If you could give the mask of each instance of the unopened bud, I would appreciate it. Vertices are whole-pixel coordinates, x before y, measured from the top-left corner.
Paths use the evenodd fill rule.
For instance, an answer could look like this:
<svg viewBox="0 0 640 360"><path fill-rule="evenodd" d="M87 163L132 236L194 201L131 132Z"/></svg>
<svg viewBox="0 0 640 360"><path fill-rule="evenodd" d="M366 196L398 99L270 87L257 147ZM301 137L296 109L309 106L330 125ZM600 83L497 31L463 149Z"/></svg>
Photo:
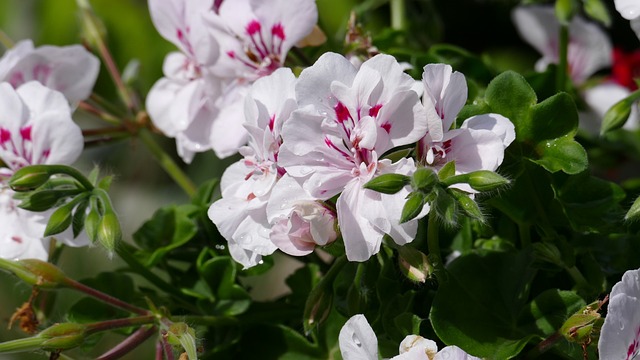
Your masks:
<svg viewBox="0 0 640 360"><path fill-rule="evenodd" d="M34 190L48 181L51 175L48 166L44 165L33 165L24 167L16 171L10 179L9 181L9 185L13 190L18 192Z"/></svg>
<svg viewBox="0 0 640 360"><path fill-rule="evenodd" d="M480 208L478 204L472 199L470 194L464 192L454 188L451 188L447 190L456 200L461 209L469 216L480 221L484 221L484 217Z"/></svg>
<svg viewBox="0 0 640 360"><path fill-rule="evenodd" d="M609 132L620 128L624 126L630 116L633 103L633 101L629 101L629 98L624 98L626 99L621 100L615 104L605 113L599 134L603 135Z"/></svg>
<svg viewBox="0 0 640 360"><path fill-rule="evenodd" d="M305 334L310 334L313 329L324 321L328 316L331 310L333 301L333 293L331 287L326 287L318 286L312 290L307 299L305 306L303 318L303 325Z"/></svg>
<svg viewBox="0 0 640 360"><path fill-rule="evenodd" d="M63 286L67 282L67 278L63 271L56 266L48 262L36 259L23 259L16 262L23 267L27 271L36 277L36 282L32 284L31 280L28 281L23 279L31 285L36 285L41 288L57 288Z"/></svg>
<svg viewBox="0 0 640 360"><path fill-rule="evenodd" d="M434 209L439 218L445 223L451 225L457 225L458 221L458 207L456 199L452 196L451 196L449 191L438 191L434 203Z"/></svg>
<svg viewBox="0 0 640 360"><path fill-rule="evenodd" d="M636 198L636 199L631 207L625 216L625 220L628 221L635 221L640 219L640 197Z"/></svg>
<svg viewBox="0 0 640 360"><path fill-rule="evenodd" d="M51 236L62 232L68 228L71 224L72 218L73 203L69 203L60 207L54 211L50 217L45 230L44 236Z"/></svg>
<svg viewBox="0 0 640 360"><path fill-rule="evenodd" d="M66 197L77 193L77 192L66 190L42 190L33 193L29 196L24 199L18 206L23 209L36 212L40 212L48 210L55 206L60 200Z"/></svg>
<svg viewBox="0 0 640 360"><path fill-rule="evenodd" d="M426 195L420 192L412 192L409 196L403 208L401 215L400 224L405 223L417 217L421 213L426 201Z"/></svg>
<svg viewBox="0 0 640 360"><path fill-rule="evenodd" d="M435 184L438 180L438 177L433 170L427 168L421 167L416 170L411 181L412 186L414 190L421 191L425 193L429 193L432 189Z"/></svg>
<svg viewBox="0 0 640 360"><path fill-rule="evenodd" d="M116 215L112 212L106 212L100 221L97 230L96 236L96 240L109 251L114 251L116 244L120 242L122 238L122 234L120 225Z"/></svg>
<svg viewBox="0 0 640 360"><path fill-rule="evenodd" d="M510 183L508 179L505 178L494 172L486 170L480 170L468 174L468 183L474 190L481 191L491 191L506 185Z"/></svg>
<svg viewBox="0 0 640 360"><path fill-rule="evenodd" d="M556 0L555 7L555 11L556 17L561 24L565 25L569 25L571 21L575 15L579 10L579 4L577 0Z"/></svg>
<svg viewBox="0 0 640 360"><path fill-rule="evenodd" d="M550 263L560 267L564 267L565 265L562 259L562 255L560 251L557 246L551 243L545 242L538 242L533 245L533 253L536 260Z"/></svg>
<svg viewBox="0 0 640 360"><path fill-rule="evenodd" d="M376 191L381 193L388 194L394 194L398 192L403 188L410 183L411 180L412 179L405 175L397 174L388 173L390 174L383 174L371 180L364 185L364 188Z"/></svg>
<svg viewBox="0 0 640 360"><path fill-rule="evenodd" d="M41 346L42 350L49 351L64 350L77 347L83 344L86 337L87 328L85 325L73 323L58 323L42 331L38 336L39 337L45 339Z"/></svg>
<svg viewBox="0 0 640 360"><path fill-rule="evenodd" d="M98 206L96 199L92 197L91 201L90 210L85 219L84 226L85 231L89 239L94 243L97 239L98 227L100 223L101 219L97 208Z"/></svg>
<svg viewBox="0 0 640 360"><path fill-rule="evenodd" d="M179 323L174 323L169 326L166 331L166 338L168 343L174 346L179 346L183 348L187 355L190 360L192 359L197 360L197 348L196 344L195 331L186 324L181 322Z"/></svg>
<svg viewBox="0 0 640 360"><path fill-rule="evenodd" d="M398 248L399 258L399 263L400 271L410 280L419 283L425 283L427 279L431 277L433 273L433 267L429 261L427 255L412 247L406 245Z"/></svg>
<svg viewBox="0 0 640 360"><path fill-rule="evenodd" d="M606 6L601 0L583 0L584 8L585 11L588 16L596 20L601 23L607 27L611 26L611 18Z"/></svg>
<svg viewBox="0 0 640 360"><path fill-rule="evenodd" d="M94 13L92 8L87 0L76 0L79 9L81 21L83 36L90 45L95 48L98 48L104 44L106 36L106 28L103 23Z"/></svg>
<svg viewBox="0 0 640 360"><path fill-rule="evenodd" d="M580 343L590 343L592 334L599 333L599 329L602 325L602 318L598 311L601 302L597 301L588 305L573 315L564 323L560 329L560 332L568 341Z"/></svg>

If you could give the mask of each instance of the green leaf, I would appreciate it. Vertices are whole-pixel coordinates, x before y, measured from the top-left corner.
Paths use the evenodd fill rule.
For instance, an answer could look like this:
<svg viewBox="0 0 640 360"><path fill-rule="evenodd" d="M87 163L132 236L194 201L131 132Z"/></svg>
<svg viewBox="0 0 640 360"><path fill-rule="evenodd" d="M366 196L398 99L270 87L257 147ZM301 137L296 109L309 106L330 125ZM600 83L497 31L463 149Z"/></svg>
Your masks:
<svg viewBox="0 0 640 360"><path fill-rule="evenodd" d="M44 236L49 236L57 234L62 232L68 228L71 224L72 218L72 211L73 207L68 206L69 204L62 206L55 210L50 217L45 230Z"/></svg>
<svg viewBox="0 0 640 360"><path fill-rule="evenodd" d="M485 95L485 100L490 107L492 112L498 113L508 118L514 123L516 131L516 138L520 141L531 138L532 128L531 130L530 110L537 102L537 98L534 91L524 78L519 74L512 71L507 71L494 78L488 85Z"/></svg>
<svg viewBox="0 0 640 360"><path fill-rule="evenodd" d="M184 205L180 206L170 206L162 208L156 211L151 219L145 222L133 235L134 241L145 250L153 251L148 257L146 262L147 266L152 266L160 261L172 250L182 246L192 239L198 231L198 226L191 216L199 211L198 207L191 205Z"/></svg>
<svg viewBox="0 0 640 360"><path fill-rule="evenodd" d="M199 268L201 278L205 280L212 293L216 296L213 313L217 315L227 315L234 316L242 313L246 311L251 303L251 300L247 292L243 288L236 284L237 264L230 257L224 256L211 259L203 263Z"/></svg>
<svg viewBox="0 0 640 360"><path fill-rule="evenodd" d="M191 204L199 206L207 207L211 204L213 195L220 181L216 178L206 181L206 182L199 186L196 192L191 199Z"/></svg>
<svg viewBox="0 0 640 360"><path fill-rule="evenodd" d="M455 175L455 165L456 167L455 160L453 161L447 162L440 170L438 173L438 176L440 180L445 180Z"/></svg>
<svg viewBox="0 0 640 360"><path fill-rule="evenodd" d="M471 254L460 257L449 265L449 281L440 285L434 299L430 314L430 319L435 332L445 344L456 344L472 355L492 359L508 359L517 355L534 335L522 331L516 327L516 321L527 301L529 285L536 271L531 267L532 259L529 253L523 251L518 253L508 252L501 253L489 252L483 255Z"/></svg>
<svg viewBox="0 0 640 360"><path fill-rule="evenodd" d="M78 236L84 227L85 219L87 215L87 211L86 211L90 204L90 198L87 198L78 204L73 215L72 222L72 230L74 238Z"/></svg>
<svg viewBox="0 0 640 360"><path fill-rule="evenodd" d="M560 171L570 174L576 174L582 172L587 168L588 164L587 154L584 148L570 136L566 136L560 138L544 141L536 145L535 150L539 155L539 159L533 161L543 167L548 171L554 173Z"/></svg>
<svg viewBox="0 0 640 360"><path fill-rule="evenodd" d="M600 0L583 0L584 5L584 9L588 16L601 23L607 27L611 26L611 18L609 14L608 10L605 4Z"/></svg>
<svg viewBox="0 0 640 360"><path fill-rule="evenodd" d="M552 185L556 198L561 205L564 212L575 230L581 232L595 232L600 228L610 223L616 223L621 217L623 212L620 203L625 197L625 193L621 187L614 183L591 176L585 172L576 176L567 177L565 181L557 179Z"/></svg>
<svg viewBox="0 0 640 360"><path fill-rule="evenodd" d="M518 322L531 333L536 333L544 337L551 335L561 327L566 319L586 305L585 301L573 291L564 291L557 289L548 289L536 297L523 311Z"/></svg>
<svg viewBox="0 0 640 360"><path fill-rule="evenodd" d="M574 102L570 95L566 93L559 93L532 107L532 115L530 127L530 139L537 143L543 140L555 139L567 135L574 135L578 127L578 113Z"/></svg>

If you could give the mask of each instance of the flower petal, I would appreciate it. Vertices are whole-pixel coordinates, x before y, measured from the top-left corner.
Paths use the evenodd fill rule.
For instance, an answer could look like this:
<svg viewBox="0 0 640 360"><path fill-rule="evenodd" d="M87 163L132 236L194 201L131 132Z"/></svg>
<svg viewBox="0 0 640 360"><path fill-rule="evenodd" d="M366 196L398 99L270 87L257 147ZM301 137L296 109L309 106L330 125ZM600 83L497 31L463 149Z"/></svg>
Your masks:
<svg viewBox="0 0 640 360"><path fill-rule="evenodd" d="M378 360L378 344L376 336L373 330L362 313L350 318L341 329L339 335L339 344L341 353L344 360Z"/></svg>

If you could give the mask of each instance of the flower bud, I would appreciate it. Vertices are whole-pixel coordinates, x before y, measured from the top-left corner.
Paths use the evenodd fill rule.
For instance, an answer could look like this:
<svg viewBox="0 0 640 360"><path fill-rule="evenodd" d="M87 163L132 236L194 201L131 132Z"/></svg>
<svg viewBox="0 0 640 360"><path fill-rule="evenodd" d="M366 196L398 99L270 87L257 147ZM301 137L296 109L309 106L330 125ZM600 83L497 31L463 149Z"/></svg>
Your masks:
<svg viewBox="0 0 640 360"><path fill-rule="evenodd" d="M85 219L84 226L85 231L89 239L94 243L97 239L98 227L100 223L100 216L97 207L98 207L96 199L92 197L91 201L90 210Z"/></svg>
<svg viewBox="0 0 640 360"><path fill-rule="evenodd" d="M27 281L30 285L36 285L41 288L57 288L62 286L67 282L67 278L63 271L56 266L48 262L36 259L23 259L16 262L25 268L24 269L37 277L37 283L31 283Z"/></svg>
<svg viewBox="0 0 640 360"><path fill-rule="evenodd" d="M625 216L625 220L628 221L632 221L639 220L640 218L640 197L636 198L636 199L631 207Z"/></svg>
<svg viewBox="0 0 640 360"><path fill-rule="evenodd" d="M406 245L398 249L400 271L410 280L419 283L425 283L427 279L431 277L433 273L433 267L429 261L428 256L413 247Z"/></svg>
<svg viewBox="0 0 640 360"><path fill-rule="evenodd" d="M494 172L486 170L480 170L468 174L468 183L474 190L481 191L489 191L494 190L510 183L511 182L507 179Z"/></svg>
<svg viewBox="0 0 640 360"><path fill-rule="evenodd" d="M556 0L555 7L555 11L556 17L560 23L564 25L568 25L579 10L579 4L577 0Z"/></svg>
<svg viewBox="0 0 640 360"><path fill-rule="evenodd" d="M412 186L414 190L421 191L425 193L430 193L434 185L438 181L438 177L433 170L427 168L421 167L416 170L411 181Z"/></svg>
<svg viewBox="0 0 640 360"><path fill-rule="evenodd" d="M18 206L23 209L36 212L40 212L48 210L53 207L62 199L68 196L73 195L77 193L77 191L61 190L41 190L33 193L29 196L24 199Z"/></svg>
<svg viewBox="0 0 640 360"><path fill-rule="evenodd" d="M585 343L590 343L592 334L598 333L603 321L598 311L601 302L597 301L588 305L573 315L564 323L560 329L560 333L570 342Z"/></svg>
<svg viewBox="0 0 640 360"><path fill-rule="evenodd" d="M394 194L398 192L412 180L408 176L399 174L387 173L389 174L383 174L371 180L364 185L364 188L376 191L381 193L388 194Z"/></svg>
<svg viewBox="0 0 640 360"><path fill-rule="evenodd" d="M609 132L620 128L624 126L628 119L631 113L631 109L634 101L629 101L629 98L625 98L615 104L605 113L600 130L600 134L603 135Z"/></svg>
<svg viewBox="0 0 640 360"><path fill-rule="evenodd" d="M119 222L115 213L111 212L106 212L100 221L97 230L96 236L96 240L109 251L114 251L116 244L120 242L122 238L121 228Z"/></svg>
<svg viewBox="0 0 640 360"><path fill-rule="evenodd" d="M92 8L87 0L76 0L80 13L83 36L90 45L95 48L99 48L104 45L104 40L106 37L106 29L103 23L94 13Z"/></svg>
<svg viewBox="0 0 640 360"><path fill-rule="evenodd" d="M72 213L73 207L76 203L69 203L60 207L54 211L50 217L45 230L44 236L49 236L57 234L62 232L67 229L70 225L72 220Z"/></svg>
<svg viewBox="0 0 640 360"><path fill-rule="evenodd" d="M606 5L600 0L583 0L583 4L584 10L588 16L598 21L608 28L611 24L611 18L607 9Z"/></svg>
<svg viewBox="0 0 640 360"><path fill-rule="evenodd" d="M310 334L312 330L326 319L331 311L333 299L333 293L330 286L325 287L321 286L317 286L310 293L305 304L303 323L305 334Z"/></svg>
<svg viewBox="0 0 640 360"><path fill-rule="evenodd" d="M403 208L401 215L400 224L405 223L417 217L421 212L425 204L426 200L426 195L420 192L412 192L409 196Z"/></svg>
<svg viewBox="0 0 640 360"><path fill-rule="evenodd" d="M166 330L166 338L168 343L174 346L178 346L182 347L185 351L189 359L193 359L197 360L197 349L195 335L195 331L186 324L181 322L171 324Z"/></svg>
<svg viewBox="0 0 640 360"><path fill-rule="evenodd" d="M18 192L25 191L29 191L37 188L42 185L47 181L48 181L51 175L48 166L44 165L33 165L24 167L16 171L10 179L9 181L9 185L13 190Z"/></svg>
<svg viewBox="0 0 640 360"><path fill-rule="evenodd" d="M557 246L551 243L545 242L538 242L533 245L533 250L534 258L539 261L547 262L563 268L565 265L562 259L562 255L560 251Z"/></svg>
<svg viewBox="0 0 640 360"><path fill-rule="evenodd" d="M87 334L87 328L85 325L73 323L58 323L42 331L38 336L39 337L45 339L41 346L42 350L49 351L64 350L74 348L82 345Z"/></svg>
<svg viewBox="0 0 640 360"><path fill-rule="evenodd" d="M453 188L447 189L451 195L456 199L457 203L464 212L469 216L480 221L484 221L484 217L480 208L476 202L472 199L470 194L464 192Z"/></svg>

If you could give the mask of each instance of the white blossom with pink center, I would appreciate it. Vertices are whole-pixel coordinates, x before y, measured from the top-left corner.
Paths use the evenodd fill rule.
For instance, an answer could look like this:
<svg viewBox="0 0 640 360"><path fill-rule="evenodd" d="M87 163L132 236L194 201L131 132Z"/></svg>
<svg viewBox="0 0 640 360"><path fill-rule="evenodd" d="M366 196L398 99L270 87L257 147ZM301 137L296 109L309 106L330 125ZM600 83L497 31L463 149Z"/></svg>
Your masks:
<svg viewBox="0 0 640 360"><path fill-rule="evenodd" d="M100 64L97 58L79 45L59 47L55 46L42 46L35 49L31 40L23 40L7 51L0 59L0 82L7 82L15 88L29 81L38 81L45 86L63 93L70 103L74 104L89 97L98 75Z"/></svg>
<svg viewBox="0 0 640 360"><path fill-rule="evenodd" d="M602 327L598 344L600 359L623 360L640 359L640 269L636 270L630 270L624 273L622 280L614 285L609 296L609 303L606 317Z"/></svg>
<svg viewBox="0 0 640 360"><path fill-rule="evenodd" d="M395 163L378 157L392 148L413 143L423 137L427 129L426 118L417 93L413 90L414 80L402 71L401 67L393 57L386 55L378 55L367 61L357 70L344 56L328 53L321 56L315 64L302 72L296 87L296 96L300 108L284 126L282 131L283 143L280 152L279 164L284 167L289 175L295 178L312 197L325 200L341 193L336 205L340 229L345 245L347 257L350 261L364 261L378 252L384 234L389 234L399 245L413 241L417 228L417 220L400 225L399 220L408 187L396 195L387 195L363 188L364 184L379 174L392 173L410 174L416 169L412 159L404 159Z"/></svg>
<svg viewBox="0 0 640 360"><path fill-rule="evenodd" d="M80 128L73 122L69 105L63 94L48 88L35 81L31 81L15 89L8 83L0 83L0 159L4 165L0 169L0 257L12 259L35 258L46 260L49 240L43 236L50 213L34 213L18 208L19 201L13 199L13 191L8 188L7 181L15 171L27 165L42 164L72 164L83 150L83 138ZM75 239L68 231L55 237L69 246L83 246L88 244L88 240L85 236Z"/></svg>
<svg viewBox="0 0 640 360"><path fill-rule="evenodd" d="M458 72L453 72L451 66L443 64L430 64L424 67L423 79L424 89L423 102L427 115L429 127L427 135L418 142L418 157L423 164L437 171L450 161L455 161L455 174L462 174L480 170L486 170L495 171L502 162L505 150L515 138L515 127L509 119L497 114L486 114L475 116L465 120L459 129L451 129L457 115L467 100L467 87L464 75ZM455 187L470 192L474 191L467 185L458 183Z"/></svg>
<svg viewBox="0 0 640 360"><path fill-rule="evenodd" d="M190 162L196 153L209 150L217 145L211 143L212 124L220 112L214 101L221 95L221 86L211 73L211 67L218 59L218 44L208 30L202 15L212 11L212 2L208 0L149 0L149 8L155 27L162 36L177 46L180 51L171 53L166 56L163 67L164 77L157 81L149 92L146 103L147 110L155 126L168 136L176 139L178 153L184 161ZM240 137L242 142L246 140L244 132L240 134L227 134L227 136Z"/></svg>
<svg viewBox="0 0 640 360"><path fill-rule="evenodd" d="M569 26L568 64L571 78L575 84L581 84L598 70L611 66L612 60L612 44L605 32L597 24L588 22L579 16L575 16ZM520 6L515 8L512 14L513 21L516 26L521 37L543 56L536 64L536 71L544 71L549 64L559 62L559 54L558 50L560 25L556 17L552 6Z"/></svg>
<svg viewBox="0 0 640 360"><path fill-rule="evenodd" d="M277 249L270 239L271 226L267 218L267 204L273 188L280 177L284 174L284 170L277 165L279 151L282 140L280 134L283 125L297 107L294 91L296 80L290 69L283 68L278 70L271 75L260 79L254 83L246 99L245 106L246 121L244 125L249 134L249 143L239 151L245 157L226 169L221 180L222 198L211 205L208 214L224 238L228 241L230 253L235 260L246 267L254 266L260 262L262 256L271 254Z"/></svg>
<svg viewBox="0 0 640 360"><path fill-rule="evenodd" d="M212 71L223 86L222 94L215 101L222 112L213 123L210 140L219 158L235 154L246 141L246 132L243 127L244 116L241 109L248 88L256 79L270 74L283 65L289 50L312 31L317 21L317 8L314 0L235 0L219 2L216 12L208 12L206 16L211 33L220 45L220 56Z"/></svg>
<svg viewBox="0 0 640 360"><path fill-rule="evenodd" d="M353 316L344 324L339 334L339 346L343 360L378 360L378 344L376 335L365 317L361 313ZM433 341L417 335L408 335L401 343L399 347L399 355L392 357L391 360L479 360L481 359L468 354L461 349L455 346L448 346L438 352L438 345Z"/></svg>

